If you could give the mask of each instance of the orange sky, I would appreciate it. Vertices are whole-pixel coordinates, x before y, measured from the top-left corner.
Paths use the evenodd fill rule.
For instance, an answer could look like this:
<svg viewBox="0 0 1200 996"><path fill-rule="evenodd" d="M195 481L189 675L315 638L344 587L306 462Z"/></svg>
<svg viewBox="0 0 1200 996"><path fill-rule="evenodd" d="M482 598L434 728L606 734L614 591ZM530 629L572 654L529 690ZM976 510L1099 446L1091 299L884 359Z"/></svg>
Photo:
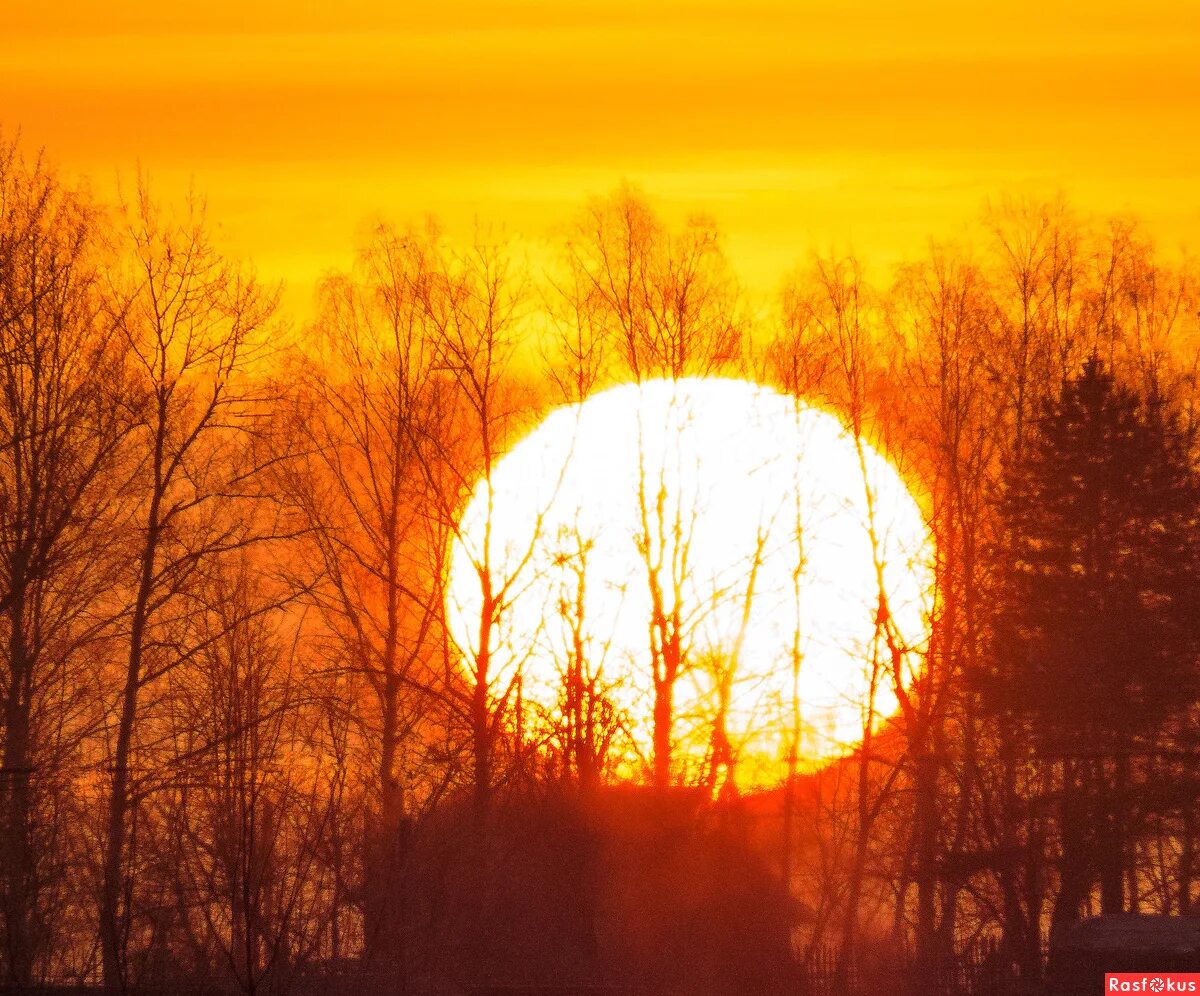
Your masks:
<svg viewBox="0 0 1200 996"><path fill-rule="evenodd" d="M585 198L631 178L674 214L702 207L723 223L738 268L752 287L769 290L809 248L853 248L865 258L886 262L920 251L926 238L960 236L990 196L1063 190L1085 211L1136 211L1165 248L1200 244L1200 8L1196 0L1090 3L1030 0L985 5L956 0L829 2L662 0L433 0L429 2L249 0L0 2L0 120L107 194L117 171L148 167L160 194L177 194L193 179L234 250L253 256L264 275L287 279L291 307L304 309L317 274L348 261L358 225L373 212L401 220L435 211L454 229L476 218L504 221L516 235L541 239Z"/></svg>

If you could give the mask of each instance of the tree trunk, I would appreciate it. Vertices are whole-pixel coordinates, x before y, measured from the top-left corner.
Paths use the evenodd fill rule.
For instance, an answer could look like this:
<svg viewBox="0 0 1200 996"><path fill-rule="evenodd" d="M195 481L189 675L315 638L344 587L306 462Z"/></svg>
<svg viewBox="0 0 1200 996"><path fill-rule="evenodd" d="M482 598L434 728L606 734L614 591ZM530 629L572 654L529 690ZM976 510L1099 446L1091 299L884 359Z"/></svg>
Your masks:
<svg viewBox="0 0 1200 996"><path fill-rule="evenodd" d="M1194 872L1194 820L1192 803L1189 799L1184 805L1182 820L1178 881L1178 911L1181 916L1192 916L1192 884Z"/></svg>
<svg viewBox="0 0 1200 996"><path fill-rule="evenodd" d="M31 760L29 748L29 709L24 652L23 627L14 621L10 641L10 685L6 692L3 766L0 772L0 799L5 803L0 818L0 886L3 890L3 912L5 928L5 955L7 982L19 988L32 984L34 941L31 935L31 923L36 897L35 892L34 855L30 838L32 811L31 788ZM15 618L21 610L19 598L12 611Z"/></svg>
<svg viewBox="0 0 1200 996"><path fill-rule="evenodd" d="M917 840L915 877L918 891L916 939L918 977L926 984L932 986L937 968L937 936L936 913L937 872L936 863L937 829L937 759L923 746L916 760L914 811L914 824Z"/></svg>
<svg viewBox="0 0 1200 996"><path fill-rule="evenodd" d="M368 828L364 866L364 944L370 960L402 959L400 922L403 902L401 878L404 859L405 805L403 788L398 774L400 678L397 659L399 617L396 572L392 567L388 608L388 632L383 653L383 685L382 689L380 757L378 771L380 799L378 811Z"/></svg>
<svg viewBox="0 0 1200 996"><path fill-rule="evenodd" d="M1070 762L1063 762L1062 797L1059 822L1060 850L1060 884L1053 911L1052 926L1057 928L1071 924L1078 919L1081 907L1090 887L1090 871L1084 836L1084 826L1080 796L1082 789Z"/></svg>
<svg viewBox="0 0 1200 996"><path fill-rule="evenodd" d="M656 679L653 709L653 784L656 790L664 793L669 789L671 782L671 765L673 714L673 682Z"/></svg>
<svg viewBox="0 0 1200 996"><path fill-rule="evenodd" d="M1000 856L999 875L1003 899L1003 945L1006 956L1016 963L1022 981L1040 977L1040 971L1033 971L1036 966L1040 966L1040 950L1037 944L1032 945L1034 957L1030 957L1029 923L1022 905L1018 886L1020 866L1017 827L1017 810L1016 761L1011 743L1006 737L1001 750L1002 778L1000 816ZM1035 859L1030 851L1026 860L1031 862Z"/></svg>
<svg viewBox="0 0 1200 996"><path fill-rule="evenodd" d="M1097 863L1100 872L1101 906L1103 915L1113 915L1125 912L1125 851L1127 846L1124 822L1124 808L1126 788L1128 781L1128 758L1121 756L1116 759L1114 784L1108 784L1106 765L1098 761L1097 784L1097 797L1105 800L1100 821L1100 835Z"/></svg>
<svg viewBox="0 0 1200 996"><path fill-rule="evenodd" d="M138 666L130 663L124 691L109 803L109 814L103 870L100 916L100 934L102 954L103 984L108 991L124 991L126 987L123 918L120 899L124 872L124 852L129 801L129 763L138 689Z"/></svg>
<svg viewBox="0 0 1200 996"><path fill-rule="evenodd" d="M33 944L31 924L35 902L35 874L30 822L32 815L30 721L32 664L25 636L25 601L26 577L23 558L14 557L8 613L10 626L9 643L9 686L6 691L3 766L0 770L0 789L6 789L5 809L0 820L0 859L3 894L8 982L20 987L32 982Z"/></svg>
<svg viewBox="0 0 1200 996"><path fill-rule="evenodd" d="M125 873L126 824L130 807L130 760L140 686L149 604L153 584L158 535L158 508L160 496L156 495L152 503L147 540L142 557L140 581L132 621L125 683L122 698L110 796L100 902L100 936L104 987L112 991L125 991L128 981L126 977L125 926L131 911L122 909L121 896Z"/></svg>

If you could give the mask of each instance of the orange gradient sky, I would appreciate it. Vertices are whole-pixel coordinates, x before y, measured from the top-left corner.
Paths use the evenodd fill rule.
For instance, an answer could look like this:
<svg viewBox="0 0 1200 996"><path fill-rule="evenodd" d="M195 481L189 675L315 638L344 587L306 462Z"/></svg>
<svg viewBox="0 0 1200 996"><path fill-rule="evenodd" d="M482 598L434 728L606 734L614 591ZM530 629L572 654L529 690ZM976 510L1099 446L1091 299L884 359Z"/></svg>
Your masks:
<svg viewBox="0 0 1200 996"><path fill-rule="evenodd" d="M289 305L303 311L318 274L348 262L360 224L373 213L401 220L436 212L453 230L477 219L503 222L517 236L541 240L590 194L607 192L624 177L642 186L671 215L706 209L722 223L736 265L752 289L771 290L789 267L811 249L850 248L880 265L920 251L928 237L961 237L990 196L1065 193L1088 213L1136 212L1167 251L1200 242L1200 2L1019 0L1002 4L877 0L848 4L751 0L723 3L694 0L445 0L438 2L247 0L22 3L0 0L0 121L106 195L141 164L161 195L176 195L194 181L234 251L252 256L265 276L287 279Z"/></svg>

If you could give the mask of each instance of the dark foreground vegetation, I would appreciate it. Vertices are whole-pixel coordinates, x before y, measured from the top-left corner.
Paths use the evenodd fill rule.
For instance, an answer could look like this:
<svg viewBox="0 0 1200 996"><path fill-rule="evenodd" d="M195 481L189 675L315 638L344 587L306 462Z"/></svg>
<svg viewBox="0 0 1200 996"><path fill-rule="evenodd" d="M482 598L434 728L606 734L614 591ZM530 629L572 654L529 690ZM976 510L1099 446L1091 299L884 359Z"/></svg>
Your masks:
<svg viewBox="0 0 1200 996"><path fill-rule="evenodd" d="M278 315L278 293L218 251L199 205L163 208L143 189L126 205L101 205L12 142L0 145L0 967L6 983L150 992L449 993L509 986L659 994L1027 990L1041 979L1049 940L1087 914L1196 912L1200 605L1196 424L1199 286L1189 266L1165 263L1132 221L1084 222L1063 205L1010 205L988 212L974 246L938 246L872 287L853 258L817 258L797 269L770 310L746 301L711 221L669 227L629 189L584 207L544 273L487 233L457 248L430 228L372 230L350 268L323 281L310 323L295 328ZM901 647L882 589L862 667L900 706L887 723L864 701L861 747L818 772L787 750L769 791L740 787L721 709L688 722L711 747L701 771L679 763L674 683L720 662L689 657L689 622L660 605L652 616L655 742L636 745L580 640L562 662L562 709L534 717L515 679L496 679L487 643L519 578L477 573L485 590L473 648L455 647L444 622L445 553L471 489L547 410L625 380L732 374L774 385L837 413L850 432L886 450L920 494L937 549L929 641ZM687 581L648 557L642 584L679 593ZM570 634L584 592L547 621Z"/></svg>

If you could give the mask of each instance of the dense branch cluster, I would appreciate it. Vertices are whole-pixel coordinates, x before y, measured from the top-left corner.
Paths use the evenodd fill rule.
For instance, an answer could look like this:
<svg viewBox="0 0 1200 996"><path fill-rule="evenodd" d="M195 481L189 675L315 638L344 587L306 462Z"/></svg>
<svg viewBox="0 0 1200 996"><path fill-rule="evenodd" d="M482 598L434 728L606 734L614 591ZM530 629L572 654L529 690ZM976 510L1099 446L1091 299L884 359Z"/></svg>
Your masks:
<svg viewBox="0 0 1200 996"><path fill-rule="evenodd" d="M204 984L233 991L323 991L347 975L406 993L495 980L686 984L690 992L763 991L824 951L845 969L899 953L932 977L974 941L993 938L1006 972L1037 977L1051 929L1094 911L1192 912L1197 800L1198 502L1194 424L1200 323L1195 273L1162 263L1132 223L1083 224L1063 205L1008 205L987 213L977 246L938 246L874 286L855 259L817 258L791 275L772 307L751 308L709 218L671 228L630 188L585 206L543 272L485 229L463 245L428 227L372 230L351 266L321 282L311 322L290 335L276 292L218 250L199 203L164 210L144 188L122 206L101 206L12 143L0 150L0 964L3 982L96 981L114 989ZM471 496L487 495L497 461L551 409L623 382L712 375L754 378L835 412L856 444L888 452L920 496L937 549L927 643L906 645L889 607L881 534L865 479L876 575L860 746L816 773L797 754L804 702L796 701L775 787L746 792L725 717L739 657L692 653L696 616L685 600L695 516L649 471L639 481L639 584L647 589L652 732L639 772L613 763L629 728L609 688L604 639L586 628L588 543L563 537L558 617L562 710L531 724L519 664L496 665L499 624L528 579L530 555L496 561L488 536L461 535L460 517ZM681 762L677 683L701 669L715 688L703 764ZM468 639L454 641L444 614L448 551L456 539L481 590ZM753 599L757 555L731 598ZM878 700L893 697L898 716L880 717ZM797 632L791 668L805 667Z"/></svg>

